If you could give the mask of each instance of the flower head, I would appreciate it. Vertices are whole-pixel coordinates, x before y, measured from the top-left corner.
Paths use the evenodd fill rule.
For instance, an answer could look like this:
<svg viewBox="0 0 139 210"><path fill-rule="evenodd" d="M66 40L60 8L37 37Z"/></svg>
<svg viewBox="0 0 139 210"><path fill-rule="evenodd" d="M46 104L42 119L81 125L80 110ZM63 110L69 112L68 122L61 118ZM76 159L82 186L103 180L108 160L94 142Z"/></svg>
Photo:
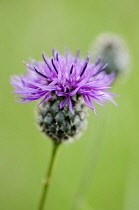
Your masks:
<svg viewBox="0 0 139 210"><path fill-rule="evenodd" d="M15 89L13 93L18 94L17 98L22 99L17 101L21 103L29 102L34 100L41 99L39 105L45 101L56 96L57 98L62 96L63 100L58 104L61 110L67 102L70 113L74 113L73 108L72 97L77 94L81 96L84 100L85 104L89 107L95 112L93 101L103 106L103 103L111 101L111 102L115 103L111 97L115 95L107 91L110 87L108 86L114 78L114 73L107 75L104 71L108 64L102 65L99 58L95 63L89 63L89 56L87 56L85 60L77 57L80 55L78 50L75 57L66 51L64 56L60 55L56 50L52 50L52 58L47 58L42 52L43 61L36 61L32 60L30 64L24 62L27 68L27 71L25 75L20 74L19 76L15 75L11 77L11 83L14 88Z"/></svg>

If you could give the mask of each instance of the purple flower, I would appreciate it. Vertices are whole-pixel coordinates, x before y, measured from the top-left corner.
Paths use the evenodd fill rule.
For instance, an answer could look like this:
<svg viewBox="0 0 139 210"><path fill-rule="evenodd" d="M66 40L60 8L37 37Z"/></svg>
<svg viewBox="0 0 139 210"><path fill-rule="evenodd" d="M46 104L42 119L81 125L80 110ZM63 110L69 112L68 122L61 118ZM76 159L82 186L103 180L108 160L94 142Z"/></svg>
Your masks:
<svg viewBox="0 0 139 210"><path fill-rule="evenodd" d="M64 98L60 105L60 110L64 106L67 101L69 109L73 114L72 106L72 102L71 97L76 94L80 94L83 98L85 103L89 107L95 112L95 109L93 103L94 101L100 105L104 106L103 102L107 102L111 101L115 104L114 99L113 101L112 96L117 96L107 91L110 87L107 86L112 82L114 78L114 73L107 75L104 71L108 64L102 65L99 58L95 63L89 63L89 56L87 56L86 60L78 58L79 52L78 50L75 57L66 51L65 56L60 55L56 50L52 50L53 57L49 58L44 57L46 56L42 52L43 61L36 61L32 60L30 64L24 62L27 68L27 71L25 75L20 74L19 76L15 75L11 77L11 83L14 88L15 89L13 93L20 95L16 98L22 99L17 101L21 103L29 102L34 100L41 99L39 105L46 100L53 97L54 95L52 92L59 96L63 96Z"/></svg>

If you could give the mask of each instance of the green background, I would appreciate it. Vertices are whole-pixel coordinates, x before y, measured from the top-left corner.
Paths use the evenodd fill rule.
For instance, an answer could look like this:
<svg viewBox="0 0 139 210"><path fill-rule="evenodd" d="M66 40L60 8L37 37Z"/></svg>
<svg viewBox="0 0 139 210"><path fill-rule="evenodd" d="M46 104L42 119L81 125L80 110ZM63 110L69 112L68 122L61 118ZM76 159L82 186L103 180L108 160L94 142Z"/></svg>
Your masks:
<svg viewBox="0 0 139 210"><path fill-rule="evenodd" d="M37 206L39 196L41 189L41 181L47 168L50 158L52 146L51 142L40 133L37 128L34 121L34 108L37 102L33 102L26 104L19 104L14 101L14 96L10 93L13 89L9 83L9 75L22 73L26 70L22 62L23 60L28 61L28 57L30 56L39 61L43 50L50 57L52 48L57 48L61 54L64 52L64 48L67 47L74 53L77 48L81 48L81 55L85 56L93 40L99 33L106 32L111 32L122 35L125 39L128 45L132 59L132 64L130 68L130 74L125 82L116 84L112 91L121 95L116 100L118 103L118 108L110 104L105 108L96 106L99 117L95 116L91 110L89 112L88 125L80 139L71 144L65 144L61 146L55 166L52 183L50 188L46 210L139 210L139 103L138 94L139 88L138 84L139 72L139 60L138 56L139 52L139 0L120 0L114 1L108 0L102 1L76 0L44 1L26 0L22 1L12 0L0 0L0 70L1 74L0 78L0 210L35 210Z"/></svg>

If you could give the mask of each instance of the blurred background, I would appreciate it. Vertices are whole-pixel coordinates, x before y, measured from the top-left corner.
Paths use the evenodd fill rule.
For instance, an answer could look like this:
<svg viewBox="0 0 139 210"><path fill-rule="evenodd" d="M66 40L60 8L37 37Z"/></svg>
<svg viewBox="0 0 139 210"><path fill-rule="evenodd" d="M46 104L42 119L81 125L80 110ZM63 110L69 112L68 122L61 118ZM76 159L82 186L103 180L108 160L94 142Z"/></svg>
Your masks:
<svg viewBox="0 0 139 210"><path fill-rule="evenodd" d="M52 146L51 142L40 133L37 128L34 121L34 110L37 102L33 102L26 104L19 104L14 101L14 96L10 93L13 89L9 83L9 75L22 73L26 70L21 61L27 61L30 56L39 61L43 50L49 57L51 54L51 49L56 48L62 55L66 46L74 53L78 47L81 51L81 56L85 56L92 42L99 33L106 32L110 32L122 35L127 43L129 48L132 59L132 64L130 70L130 74L124 83L115 83L112 91L120 95L116 100L118 104L118 108L109 103L106 108L96 106L98 117L90 110L88 120L88 126L79 140L74 141L74 143L61 146L55 166L52 183L50 189L46 209L51 210L139 210L139 111L138 84L139 72L138 68L139 64L138 54L139 38L139 1L135 0L120 0L114 1L108 0L104 1L78 0L73 1L65 0L52 1L48 0L37 1L29 0L20 1L14 0L0 0L0 70L1 74L0 89L0 210L36 210L41 189L41 182L47 168L50 158Z"/></svg>

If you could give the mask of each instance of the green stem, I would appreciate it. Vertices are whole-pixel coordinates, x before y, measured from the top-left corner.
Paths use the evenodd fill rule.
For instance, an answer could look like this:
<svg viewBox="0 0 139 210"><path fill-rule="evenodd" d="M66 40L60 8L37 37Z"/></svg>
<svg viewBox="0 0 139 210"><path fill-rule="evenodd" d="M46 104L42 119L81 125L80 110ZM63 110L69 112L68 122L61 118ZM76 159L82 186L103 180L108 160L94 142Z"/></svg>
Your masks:
<svg viewBox="0 0 139 210"><path fill-rule="evenodd" d="M44 209L44 205L47 197L48 191L49 186L51 181L52 173L55 159L57 150L59 146L59 144L53 143L53 149L50 162L49 166L48 171L46 174L44 184L43 182L43 187L41 197L38 208L38 210L42 210Z"/></svg>

